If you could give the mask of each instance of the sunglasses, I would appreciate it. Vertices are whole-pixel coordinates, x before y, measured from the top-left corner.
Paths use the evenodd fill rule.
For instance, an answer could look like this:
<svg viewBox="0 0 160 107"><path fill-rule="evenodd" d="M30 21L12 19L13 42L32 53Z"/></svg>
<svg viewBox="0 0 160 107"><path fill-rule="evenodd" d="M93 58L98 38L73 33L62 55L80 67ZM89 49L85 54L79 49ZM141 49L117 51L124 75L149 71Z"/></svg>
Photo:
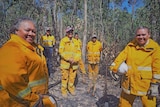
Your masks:
<svg viewBox="0 0 160 107"><path fill-rule="evenodd" d="M71 31L69 31L68 34L73 34L73 32Z"/></svg>

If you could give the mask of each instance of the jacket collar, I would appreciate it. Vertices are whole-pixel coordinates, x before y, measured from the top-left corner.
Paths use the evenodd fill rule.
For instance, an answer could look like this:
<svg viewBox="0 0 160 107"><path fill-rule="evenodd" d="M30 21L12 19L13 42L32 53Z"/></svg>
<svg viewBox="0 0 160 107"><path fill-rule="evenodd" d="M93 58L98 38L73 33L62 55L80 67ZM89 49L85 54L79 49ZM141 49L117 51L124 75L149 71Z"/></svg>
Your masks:
<svg viewBox="0 0 160 107"><path fill-rule="evenodd" d="M128 46L130 46L134 47L139 50L140 49L147 51L151 51L154 50L152 43L153 40L149 39L145 45L146 46L140 47L137 43L135 39L128 43Z"/></svg>
<svg viewBox="0 0 160 107"><path fill-rule="evenodd" d="M35 47L34 47L29 43L17 35L15 34L11 34L10 37L11 35L11 40L12 40L24 46L33 51L35 51Z"/></svg>

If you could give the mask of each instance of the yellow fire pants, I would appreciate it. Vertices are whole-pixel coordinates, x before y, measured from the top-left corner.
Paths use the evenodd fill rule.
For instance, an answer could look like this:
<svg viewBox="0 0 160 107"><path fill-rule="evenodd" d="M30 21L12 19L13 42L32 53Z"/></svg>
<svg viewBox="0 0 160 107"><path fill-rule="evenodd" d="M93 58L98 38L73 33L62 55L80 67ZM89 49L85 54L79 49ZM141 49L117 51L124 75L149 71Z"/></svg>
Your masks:
<svg viewBox="0 0 160 107"><path fill-rule="evenodd" d="M82 59L80 59L79 62L79 67L82 73L85 74L86 74L86 72L84 64Z"/></svg>
<svg viewBox="0 0 160 107"><path fill-rule="evenodd" d="M97 80L99 69L99 64L90 64L88 65L88 69L89 73L88 71L89 75L89 86L95 86Z"/></svg>
<svg viewBox="0 0 160 107"><path fill-rule="evenodd" d="M74 83L76 74L76 70L74 70L71 68L67 69L61 69L61 75L62 73L61 82L61 90L62 94L67 94L67 90L69 90L69 92L74 92L75 90L75 88Z"/></svg>
<svg viewBox="0 0 160 107"><path fill-rule="evenodd" d="M126 93L122 91L120 99L119 106L117 107L132 107L132 105L134 101L137 96L135 95L130 94L126 94ZM149 96L140 96L142 103L143 107L156 107L156 97L150 98L147 97Z"/></svg>

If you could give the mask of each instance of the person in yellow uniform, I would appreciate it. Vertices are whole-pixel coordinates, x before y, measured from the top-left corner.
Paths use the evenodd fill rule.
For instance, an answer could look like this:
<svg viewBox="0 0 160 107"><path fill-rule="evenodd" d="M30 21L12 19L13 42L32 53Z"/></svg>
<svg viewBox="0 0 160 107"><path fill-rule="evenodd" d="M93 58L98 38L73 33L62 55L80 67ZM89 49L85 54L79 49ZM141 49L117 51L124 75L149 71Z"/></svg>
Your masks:
<svg viewBox="0 0 160 107"><path fill-rule="evenodd" d="M52 34L51 36L51 32L50 28L47 28L46 30L46 34L42 36L41 37L40 42L41 44L44 48L44 54L47 60L47 64L49 75L49 77L51 73L53 73L52 69L53 71L53 54L55 43L55 38Z"/></svg>
<svg viewBox="0 0 160 107"><path fill-rule="evenodd" d="M137 28L135 36L135 38L126 45L126 46L120 53L116 58L112 64L111 63L110 69L112 72L118 75L123 75L122 82L122 90L120 98L119 107L132 107L134 101L136 97L140 97L141 98L143 107L156 107L156 98L159 94L158 90L158 86L160 78L160 46L154 41L150 38L150 32L148 28L143 26L138 28Z"/></svg>
<svg viewBox="0 0 160 107"><path fill-rule="evenodd" d="M60 64L62 78L61 76L61 88L62 96L66 98L68 93L68 90L71 95L76 95L74 83L75 82L76 72L78 68L78 63L81 58L81 50L77 41L73 37L73 28L69 26L66 29L66 35L65 37L61 39L59 47L59 52L61 59Z"/></svg>
<svg viewBox="0 0 160 107"><path fill-rule="evenodd" d="M97 36L94 34L91 39L87 44L87 55L88 63L89 83L88 92L90 92L93 87L93 90L92 95L94 95L96 90L96 83L99 71L99 67L100 57L102 49L102 45L100 41L97 40Z"/></svg>
<svg viewBox="0 0 160 107"><path fill-rule="evenodd" d="M83 73L82 78L83 76L83 81L85 84L85 80L84 76L86 73L85 66L83 62L82 57L79 61L79 67L82 73ZM79 40L79 36L77 32L75 32L74 37L77 41L79 44L79 46L82 50L82 43L80 39ZM82 56L82 52L81 50L81 54Z"/></svg>
<svg viewBox="0 0 160 107"><path fill-rule="evenodd" d="M48 73L45 58L43 55L43 47L42 47L34 42L36 35L36 30L34 22L31 18L23 17L16 20L15 19L14 25L11 27L10 32L10 38L0 49L0 102L0 107L37 107L41 106L50 107L56 107L56 103L54 98L52 96L48 95Z"/></svg>

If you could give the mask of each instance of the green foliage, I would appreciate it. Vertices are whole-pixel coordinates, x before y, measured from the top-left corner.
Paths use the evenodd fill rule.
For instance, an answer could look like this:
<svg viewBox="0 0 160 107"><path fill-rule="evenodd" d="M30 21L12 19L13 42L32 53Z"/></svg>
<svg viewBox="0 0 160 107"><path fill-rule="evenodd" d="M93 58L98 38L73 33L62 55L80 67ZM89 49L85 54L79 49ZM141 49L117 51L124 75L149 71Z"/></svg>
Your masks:
<svg viewBox="0 0 160 107"><path fill-rule="evenodd" d="M149 27L151 32L151 37L155 40L160 43L159 40L160 32L159 34L160 28L160 17L159 19L160 15L160 1L156 0L151 0L153 1L147 0L145 0L144 4L145 2L145 4L142 8L138 9L137 8L136 15L136 26L143 26L141 25Z"/></svg>

